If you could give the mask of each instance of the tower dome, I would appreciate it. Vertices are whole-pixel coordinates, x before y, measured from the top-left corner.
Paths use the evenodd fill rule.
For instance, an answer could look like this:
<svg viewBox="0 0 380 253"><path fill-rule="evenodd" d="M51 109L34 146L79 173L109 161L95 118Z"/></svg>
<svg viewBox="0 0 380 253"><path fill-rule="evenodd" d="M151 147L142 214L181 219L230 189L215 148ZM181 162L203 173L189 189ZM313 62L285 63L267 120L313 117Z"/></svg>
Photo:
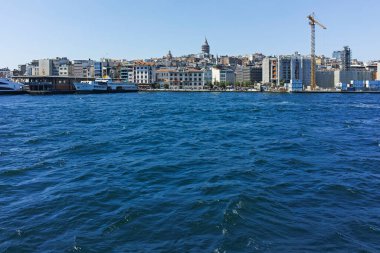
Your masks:
<svg viewBox="0 0 380 253"><path fill-rule="evenodd" d="M206 54L210 54L210 47L208 43L207 38L205 38L205 41L203 45L202 46L202 53Z"/></svg>
<svg viewBox="0 0 380 253"><path fill-rule="evenodd" d="M166 57L168 60L172 60L173 57L170 49Z"/></svg>

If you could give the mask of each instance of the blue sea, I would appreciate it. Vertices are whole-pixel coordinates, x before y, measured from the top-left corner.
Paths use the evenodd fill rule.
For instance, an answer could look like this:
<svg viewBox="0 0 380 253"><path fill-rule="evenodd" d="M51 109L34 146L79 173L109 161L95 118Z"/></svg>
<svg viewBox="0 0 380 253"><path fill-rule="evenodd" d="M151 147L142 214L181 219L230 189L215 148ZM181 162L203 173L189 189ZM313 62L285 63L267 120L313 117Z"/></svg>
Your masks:
<svg viewBox="0 0 380 253"><path fill-rule="evenodd" d="M131 94L28 96L0 96L0 252L286 252L380 252L380 96L368 94L281 94L259 93L190 93L142 92Z"/></svg>

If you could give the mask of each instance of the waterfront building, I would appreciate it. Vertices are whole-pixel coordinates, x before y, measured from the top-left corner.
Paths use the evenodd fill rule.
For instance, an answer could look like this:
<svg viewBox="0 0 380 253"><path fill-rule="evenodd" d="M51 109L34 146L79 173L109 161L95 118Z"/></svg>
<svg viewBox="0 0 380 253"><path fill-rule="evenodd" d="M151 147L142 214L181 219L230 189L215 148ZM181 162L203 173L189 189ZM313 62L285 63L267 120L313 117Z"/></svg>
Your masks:
<svg viewBox="0 0 380 253"><path fill-rule="evenodd" d="M377 64L377 80L380 80L380 62L378 63Z"/></svg>
<svg viewBox="0 0 380 253"><path fill-rule="evenodd" d="M253 66L251 72L252 83L253 82L262 82L262 67L260 66Z"/></svg>
<svg viewBox="0 0 380 253"><path fill-rule="evenodd" d="M84 77L82 78L90 77L94 77L95 75L94 65L94 61L90 60L74 60L73 62L72 73L74 77Z"/></svg>
<svg viewBox="0 0 380 253"><path fill-rule="evenodd" d="M335 87L334 78L334 71L330 70L317 70L316 73L316 80L317 86L323 89L332 89Z"/></svg>
<svg viewBox="0 0 380 253"><path fill-rule="evenodd" d="M203 75L202 73L203 82L203 86L207 86L212 83L212 72L211 68L204 68L202 69Z"/></svg>
<svg viewBox="0 0 380 253"><path fill-rule="evenodd" d="M212 68L212 83L215 84L222 83L226 84L231 85L235 83L235 74L234 70L231 69L226 67L220 66L216 66Z"/></svg>
<svg viewBox="0 0 380 253"><path fill-rule="evenodd" d="M26 64L26 68L25 73L24 75L31 76L32 74L32 70L33 66L30 64Z"/></svg>
<svg viewBox="0 0 380 253"><path fill-rule="evenodd" d="M39 67L37 66L32 66L31 69L31 75L34 76L40 76Z"/></svg>
<svg viewBox="0 0 380 253"><path fill-rule="evenodd" d="M293 74L293 79L300 79L301 73L302 73L299 69L298 59L294 61L296 61L297 65L294 63L293 67L292 64L292 60L290 56L279 56L278 59L278 63L277 82L277 87L281 84L289 83L292 78L292 69L295 74L294 76ZM297 69L293 68L296 67Z"/></svg>
<svg viewBox="0 0 380 253"><path fill-rule="evenodd" d="M261 67L253 66L242 66L238 65L235 70L236 78L236 82L243 83L248 83L261 82L262 80L262 69Z"/></svg>
<svg viewBox="0 0 380 253"><path fill-rule="evenodd" d="M198 69L188 68L162 68L156 71L157 75L157 81L161 88L178 89L202 90L204 86L203 71Z"/></svg>
<svg viewBox="0 0 380 253"><path fill-rule="evenodd" d="M33 60L33 61L27 64L26 65L26 70L24 75L28 76L32 76L39 75L39 60Z"/></svg>
<svg viewBox="0 0 380 253"><path fill-rule="evenodd" d="M0 77L2 77L7 78L11 76L11 72L9 68L1 68L0 71Z"/></svg>
<svg viewBox="0 0 380 253"><path fill-rule="evenodd" d="M96 61L92 64L94 64L94 76L97 78L101 78L103 77L102 72L102 62Z"/></svg>
<svg viewBox="0 0 380 253"><path fill-rule="evenodd" d="M294 92L295 91L303 91L303 84L302 80L298 79L299 80L293 79L292 80L291 78L290 83L286 84L288 91Z"/></svg>
<svg viewBox="0 0 380 253"><path fill-rule="evenodd" d="M70 61L65 57L57 57L54 59L52 59L52 76L59 76L59 70L60 66L65 65L69 65L70 63Z"/></svg>
<svg viewBox="0 0 380 253"><path fill-rule="evenodd" d="M370 81L374 80L374 72L372 71L366 71L346 70L348 71L342 70L336 70L334 73L334 83L335 85L339 83L348 84L352 81L350 80L359 80L364 81L368 80Z"/></svg>
<svg viewBox="0 0 380 253"><path fill-rule="evenodd" d="M277 81L278 61L279 60L275 57L265 57L262 62L262 82L265 83L276 83Z"/></svg>
<svg viewBox="0 0 380 253"><path fill-rule="evenodd" d="M52 59L40 59L38 64L39 70L39 75L42 76L52 76L53 72L53 63Z"/></svg>
<svg viewBox="0 0 380 253"><path fill-rule="evenodd" d="M59 67L59 76L63 76L67 77L72 76L72 72L73 68L71 64L64 64Z"/></svg>
<svg viewBox="0 0 380 253"><path fill-rule="evenodd" d="M26 64L20 64L22 65L18 65L18 70L20 74L21 75L25 75L26 74L26 70L27 66Z"/></svg>
<svg viewBox="0 0 380 253"><path fill-rule="evenodd" d="M136 62L133 66L133 70L130 74L128 78L129 79L128 81L138 84L152 84L156 82L156 70L155 63L153 62Z"/></svg>
<svg viewBox="0 0 380 253"><path fill-rule="evenodd" d="M133 77L133 65L129 64L122 66L120 70L120 79L127 80L132 79Z"/></svg>
<svg viewBox="0 0 380 253"><path fill-rule="evenodd" d="M286 83L290 83L292 79L298 85L300 80L304 86L310 84L311 76L311 59L307 57L302 56L296 52L295 54L288 56L279 56L278 58L277 85L279 86Z"/></svg>

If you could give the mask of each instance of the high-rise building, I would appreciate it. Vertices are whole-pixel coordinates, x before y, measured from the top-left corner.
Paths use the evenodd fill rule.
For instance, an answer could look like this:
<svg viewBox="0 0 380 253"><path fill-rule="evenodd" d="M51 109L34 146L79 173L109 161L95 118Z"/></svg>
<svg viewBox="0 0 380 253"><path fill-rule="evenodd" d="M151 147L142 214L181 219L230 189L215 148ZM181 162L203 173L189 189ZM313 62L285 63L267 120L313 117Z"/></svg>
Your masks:
<svg viewBox="0 0 380 253"><path fill-rule="evenodd" d="M296 53L290 56L280 56L278 59L278 69L277 84L286 83L291 83L291 81L299 83L301 82L305 85L309 84L311 79L311 59L307 57L302 56L296 52Z"/></svg>
<svg viewBox="0 0 380 253"><path fill-rule="evenodd" d="M347 46L346 45L341 53L341 61L342 63L341 70L350 70L351 62L351 51L349 47Z"/></svg>
<svg viewBox="0 0 380 253"><path fill-rule="evenodd" d="M262 66L262 82L265 83L273 83L277 82L278 61L279 60L275 57L266 57L263 59Z"/></svg>

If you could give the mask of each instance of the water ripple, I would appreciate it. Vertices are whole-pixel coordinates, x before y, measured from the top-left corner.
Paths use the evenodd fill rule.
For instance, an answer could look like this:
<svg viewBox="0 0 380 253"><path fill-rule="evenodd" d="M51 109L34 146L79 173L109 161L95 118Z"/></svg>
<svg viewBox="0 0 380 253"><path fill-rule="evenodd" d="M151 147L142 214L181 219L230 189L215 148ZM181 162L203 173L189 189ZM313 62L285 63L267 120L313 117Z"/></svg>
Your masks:
<svg viewBox="0 0 380 253"><path fill-rule="evenodd" d="M0 252L379 252L380 225L379 221L380 185L380 108L377 96L365 94L347 97L341 94L269 94L212 92L208 93L151 93L61 96L2 96L0 126Z"/></svg>

